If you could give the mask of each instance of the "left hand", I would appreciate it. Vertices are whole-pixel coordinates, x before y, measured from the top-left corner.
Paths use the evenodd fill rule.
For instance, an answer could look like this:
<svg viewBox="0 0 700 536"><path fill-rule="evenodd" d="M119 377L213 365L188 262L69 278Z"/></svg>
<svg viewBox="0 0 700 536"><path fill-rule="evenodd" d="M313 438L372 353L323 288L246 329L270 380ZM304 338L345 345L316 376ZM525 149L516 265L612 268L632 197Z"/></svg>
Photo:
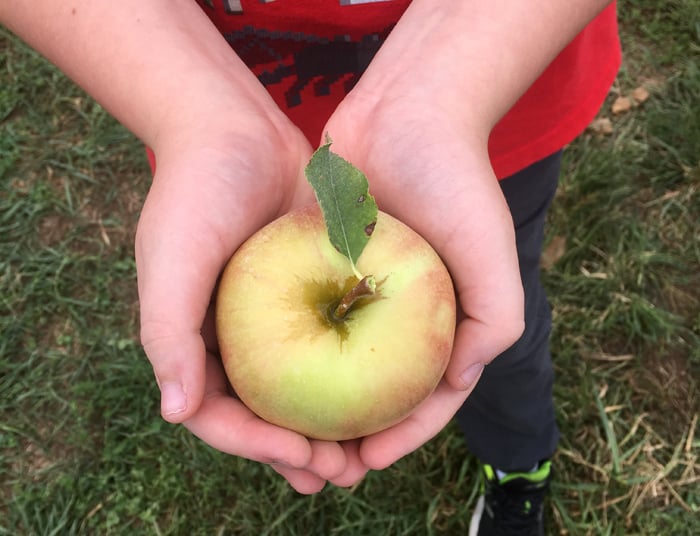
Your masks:
<svg viewBox="0 0 700 536"><path fill-rule="evenodd" d="M358 455L368 468L383 469L419 447L434 436L448 423L474 387L484 365L516 341L524 326L523 292L519 272L512 219L489 162L485 133L472 130L453 113L428 96L414 95L396 99L366 98L364 94L351 94L339 107L327 125L326 131L334 141L333 149L366 173L380 209L393 215L421 234L436 250L451 272L457 293L458 321L453 351L445 376L434 393L405 420L389 429L361 439Z"/></svg>
<svg viewBox="0 0 700 536"><path fill-rule="evenodd" d="M425 443L443 428L468 396L486 364L513 344L524 330L524 296L519 271L512 218L490 164L487 145L492 128L571 39L610 1L586 0L575 4L540 0L524 3L478 1L444 2L413 0L355 87L335 111L325 129L334 141L334 150L366 173L380 208L398 218L421 234L440 255L453 277L458 303L458 321L452 355L443 380L434 393L405 420L386 430L360 440L359 457L368 468L382 469ZM540 22L545 20L558 31L542 32Z"/></svg>

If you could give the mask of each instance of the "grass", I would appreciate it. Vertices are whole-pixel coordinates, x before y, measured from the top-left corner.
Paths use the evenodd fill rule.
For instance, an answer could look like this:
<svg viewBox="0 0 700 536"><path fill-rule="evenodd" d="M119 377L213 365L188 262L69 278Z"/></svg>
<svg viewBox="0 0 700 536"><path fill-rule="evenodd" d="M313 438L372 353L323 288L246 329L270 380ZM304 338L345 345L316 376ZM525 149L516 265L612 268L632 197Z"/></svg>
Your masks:
<svg viewBox="0 0 700 536"><path fill-rule="evenodd" d="M350 490L330 488L315 496L299 497L266 467L215 452L179 427L167 425L158 416L157 390L137 339L137 313L132 237L149 176L141 145L59 72L4 31L0 35L0 447L0 534L264 534L277 535L390 534L464 534L477 493L476 466L453 425L417 452ZM556 325L552 336L558 379L555 393L563 436L555 461L557 475L547 513L553 535L700 534L700 410L700 3L696 0L624 2L619 4L626 61L601 115L612 119L613 131L608 136L589 131L565 151L565 174L549 221L546 278ZM611 114L611 102L641 86L648 88L651 97L622 115Z"/></svg>

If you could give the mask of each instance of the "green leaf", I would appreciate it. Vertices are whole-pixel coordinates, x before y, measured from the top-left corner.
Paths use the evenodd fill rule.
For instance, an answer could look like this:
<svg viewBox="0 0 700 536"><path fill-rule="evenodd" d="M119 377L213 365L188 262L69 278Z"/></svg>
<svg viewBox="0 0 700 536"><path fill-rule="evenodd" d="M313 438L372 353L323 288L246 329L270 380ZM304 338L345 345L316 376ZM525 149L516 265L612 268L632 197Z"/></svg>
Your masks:
<svg viewBox="0 0 700 536"><path fill-rule="evenodd" d="M377 220L378 209L374 198L369 194L367 178L360 170L338 155L330 151L331 142L329 141L315 152L305 170L307 179L313 187L325 221L331 243L337 250L349 259L356 275L360 277L355 265L370 238Z"/></svg>

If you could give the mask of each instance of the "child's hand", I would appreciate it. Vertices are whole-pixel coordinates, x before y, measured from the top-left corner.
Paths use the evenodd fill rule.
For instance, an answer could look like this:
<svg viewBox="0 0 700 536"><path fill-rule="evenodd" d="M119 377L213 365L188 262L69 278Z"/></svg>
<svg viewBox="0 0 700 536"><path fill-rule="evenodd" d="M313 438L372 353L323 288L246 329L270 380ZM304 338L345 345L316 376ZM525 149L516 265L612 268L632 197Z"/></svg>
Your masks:
<svg viewBox="0 0 700 536"><path fill-rule="evenodd" d="M282 134L258 120L240 128L216 132L206 128L198 138L196 126L174 147L161 147L157 155L156 172L138 227L136 253L141 311L142 341L161 390L161 409L164 419L182 424L211 446L227 453L270 464L301 493L318 492L329 478L341 482L347 470L360 479L366 470L359 462L356 447L330 442L309 440L297 434L262 421L231 395L218 355L210 305L218 276L230 256L247 237L280 214L312 200L312 194L302 175L312 149L292 125Z"/></svg>
<svg viewBox="0 0 700 536"><path fill-rule="evenodd" d="M517 340L524 327L523 291L519 272L512 219L488 159L485 136L470 132L461 122L439 105L409 98L372 101L371 107L356 93L344 101L328 124L327 130L334 142L334 149L366 173L380 208L402 220L426 238L441 256L451 273L458 297L458 322L453 353L443 381L433 395L405 420L392 428L363 439L360 449L360 458L370 468L384 468L420 446L439 432L454 415L478 380L482 367Z"/></svg>
<svg viewBox="0 0 700 536"><path fill-rule="evenodd" d="M604 0L579 1L573 11L570 4L541 1L516 5L505 2L439 2L413 0L355 87L329 120L326 130L334 141L334 150L366 172L380 208L411 226L432 244L450 270L458 296L458 323L452 357L440 387L412 415L394 427L361 440L360 457L369 468L383 468L422 445L441 430L456 412L480 376L482 367L518 340L524 328L524 298L518 263L513 222L490 163L487 145L492 128L562 49L608 2ZM539 23L545 19L558 31L542 33Z"/></svg>

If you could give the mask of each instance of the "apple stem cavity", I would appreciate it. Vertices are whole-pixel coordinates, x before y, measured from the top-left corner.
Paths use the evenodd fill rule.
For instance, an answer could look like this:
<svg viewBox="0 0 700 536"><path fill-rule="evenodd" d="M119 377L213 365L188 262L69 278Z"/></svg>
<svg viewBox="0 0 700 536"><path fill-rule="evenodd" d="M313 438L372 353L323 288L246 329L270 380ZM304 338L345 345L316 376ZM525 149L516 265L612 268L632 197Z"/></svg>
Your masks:
<svg viewBox="0 0 700 536"><path fill-rule="evenodd" d="M376 291L376 282L374 276L369 275L361 278L357 284L349 291L345 295L337 306L333 310L331 314L333 320L337 322L342 322L355 303L360 299L373 296Z"/></svg>

